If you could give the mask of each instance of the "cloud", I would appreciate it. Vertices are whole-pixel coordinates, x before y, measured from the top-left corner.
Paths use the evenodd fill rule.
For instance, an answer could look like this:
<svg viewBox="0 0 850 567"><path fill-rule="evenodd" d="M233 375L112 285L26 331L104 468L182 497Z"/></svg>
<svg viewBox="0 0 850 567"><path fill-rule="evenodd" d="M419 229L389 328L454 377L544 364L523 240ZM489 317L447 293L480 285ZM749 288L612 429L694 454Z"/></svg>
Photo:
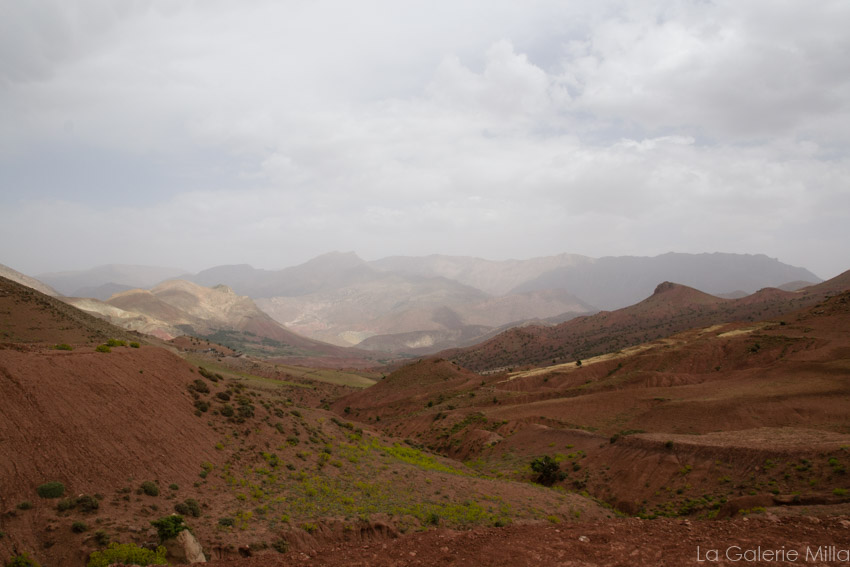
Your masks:
<svg viewBox="0 0 850 567"><path fill-rule="evenodd" d="M1 25L0 88L0 261L29 273L109 262L172 264L194 269L238 261L275 269L333 249L355 249L365 257L442 252L498 258L574 252L591 255L654 254L670 250L763 252L827 275L848 267L848 133L850 129L849 9L841 2L825 2L816 10L793 3L618 2L448 3L333 2L165 4L80 1L30 6L9 3L3 7L22 26ZM74 252L57 253L56 242Z"/></svg>

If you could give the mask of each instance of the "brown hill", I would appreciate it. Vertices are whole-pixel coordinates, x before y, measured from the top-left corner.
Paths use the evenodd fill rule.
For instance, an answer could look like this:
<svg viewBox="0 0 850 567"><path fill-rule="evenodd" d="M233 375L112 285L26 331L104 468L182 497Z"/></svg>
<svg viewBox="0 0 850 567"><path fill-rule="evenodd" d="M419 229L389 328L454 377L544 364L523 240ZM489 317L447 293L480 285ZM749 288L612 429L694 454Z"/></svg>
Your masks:
<svg viewBox="0 0 850 567"><path fill-rule="evenodd" d="M768 317L775 317L813 304L838 291L850 288L850 271L835 278L796 292L789 292L773 288L766 288L740 299L722 299L685 286L666 282L658 286L652 296L635 305L612 312L602 312L586 317L580 317L552 327L527 327L512 329L478 345L461 349L443 351L438 355L478 372L495 371L530 365L550 364L598 355L667 336L690 328L737 320L752 321Z"/></svg>
<svg viewBox="0 0 850 567"><path fill-rule="evenodd" d="M333 407L399 436L411 438L450 455L479 462L485 471L523 478L519 464L546 453L556 455L565 473L565 487L586 490L627 512L651 515L726 514L740 497L762 495L744 508L802 503L836 504L845 498L843 473L850 465L850 417L845 410L850 400L850 346L846 329L850 328L850 292L844 292L776 320L722 324L689 330L667 338L574 363L498 375L474 376L444 360L427 360L402 369L374 387L374 397L367 391L339 399ZM673 300L688 305L727 303L679 286L662 286L658 295L674 294ZM440 379L418 378L431 365ZM761 296L775 296L777 290L766 290Z"/></svg>
<svg viewBox="0 0 850 567"><path fill-rule="evenodd" d="M92 344L112 338L131 340L139 340L138 336L117 328L97 318L83 312L59 300L4 277L0 277L0 342L13 343L49 343L54 344L65 343L76 344L81 343Z"/></svg>
<svg viewBox="0 0 850 567"><path fill-rule="evenodd" d="M4 265L0 264L0 276L16 282L20 284L34 289L46 295L57 297L61 295L60 293L50 286L36 279L26 275Z"/></svg>

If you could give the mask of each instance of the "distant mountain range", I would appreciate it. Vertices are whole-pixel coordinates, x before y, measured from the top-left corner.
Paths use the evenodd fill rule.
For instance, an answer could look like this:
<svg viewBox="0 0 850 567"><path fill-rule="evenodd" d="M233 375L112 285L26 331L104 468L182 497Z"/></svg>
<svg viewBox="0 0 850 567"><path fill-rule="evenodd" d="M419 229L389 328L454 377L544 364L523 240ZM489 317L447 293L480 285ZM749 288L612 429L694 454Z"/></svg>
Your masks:
<svg viewBox="0 0 850 567"><path fill-rule="evenodd" d="M63 298L66 302L82 310L100 317L122 328L143 332L167 340L185 334L206 338L239 351L268 358L285 359L292 363L298 359L315 361L320 359L335 366L372 366L378 356L369 352L332 345L296 334L284 327L258 308L251 298L237 295L227 286L206 287L184 280L177 279L164 282L149 290L135 289L119 293L104 301L88 298Z"/></svg>
<svg viewBox="0 0 850 567"><path fill-rule="evenodd" d="M556 364L617 351L624 348L658 339L688 329L735 321L754 321L783 315L799 309L810 307L832 295L850 289L850 270L827 281L792 292L774 288L765 288L753 294L737 299L726 299L707 294L690 287L670 282L659 284L651 296L636 304L614 311L603 311L590 316L576 318L555 326L533 326L511 329L473 346L443 351L439 355L466 368L482 372L496 372L518 367Z"/></svg>
<svg viewBox="0 0 850 567"><path fill-rule="evenodd" d="M531 323L553 325L578 316L629 306L651 295L658 282L673 281L713 295L745 296L765 287L800 287L821 281L807 269L790 266L763 255L669 253L654 257L613 257L597 258L568 254L522 260L491 261L478 258L435 255L423 257L393 257L367 262L351 252L322 255L301 265L278 270L256 269L248 265L219 266L191 275L174 268L113 265L85 271L42 274L37 277L63 294L106 300L129 290L150 288L166 279L180 278L207 287L226 285L237 295L251 297L262 311L294 333L332 344L416 355L428 354L448 348L475 344L509 327Z"/></svg>

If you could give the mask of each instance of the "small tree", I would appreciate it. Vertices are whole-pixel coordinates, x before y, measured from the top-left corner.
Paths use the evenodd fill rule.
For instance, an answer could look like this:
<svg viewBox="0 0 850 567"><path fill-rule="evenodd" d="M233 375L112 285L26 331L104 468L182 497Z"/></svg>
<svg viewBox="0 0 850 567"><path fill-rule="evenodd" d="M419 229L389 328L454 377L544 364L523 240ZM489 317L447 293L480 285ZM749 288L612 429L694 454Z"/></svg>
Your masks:
<svg viewBox="0 0 850 567"><path fill-rule="evenodd" d="M157 529L160 542L161 543L169 539L175 538L182 530L189 530L189 528L184 522L182 515L173 514L175 515L166 516L150 523Z"/></svg>
<svg viewBox="0 0 850 567"><path fill-rule="evenodd" d="M560 463L552 457L548 455L536 458L531 463L531 469L538 474L537 482L547 486L551 485L560 480L566 479L566 474L560 470Z"/></svg>

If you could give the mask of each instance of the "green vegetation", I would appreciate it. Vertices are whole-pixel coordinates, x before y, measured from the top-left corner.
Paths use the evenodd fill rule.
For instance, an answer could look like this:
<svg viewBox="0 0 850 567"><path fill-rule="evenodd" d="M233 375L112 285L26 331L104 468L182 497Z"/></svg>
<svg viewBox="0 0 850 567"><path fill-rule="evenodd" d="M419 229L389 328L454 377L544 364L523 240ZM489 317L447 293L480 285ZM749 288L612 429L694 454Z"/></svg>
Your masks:
<svg viewBox="0 0 850 567"><path fill-rule="evenodd" d="M64 484L56 481L45 483L37 487L37 492L40 497L48 499L57 498L61 497L64 494L65 488Z"/></svg>
<svg viewBox="0 0 850 567"><path fill-rule="evenodd" d="M185 524L182 516L178 515L172 515L163 517L151 522L151 525L157 529L157 532L160 542L176 537L181 531L189 530L189 527Z"/></svg>
<svg viewBox="0 0 850 567"><path fill-rule="evenodd" d="M184 516L198 517L201 515L200 506L197 500L191 498L179 503L175 504L174 508L177 513Z"/></svg>
<svg viewBox="0 0 850 567"><path fill-rule="evenodd" d="M84 522L78 521L76 521L72 523L71 530L75 533L82 533L86 531L87 531L88 527Z"/></svg>
<svg viewBox="0 0 850 567"><path fill-rule="evenodd" d="M94 349L98 352L106 353L110 353L111 349L108 345L104 344L100 344Z"/></svg>
<svg viewBox="0 0 850 567"><path fill-rule="evenodd" d="M9 560L5 563L5 567L40 567L40 564L29 556L26 552L21 553L21 554L14 556Z"/></svg>
<svg viewBox="0 0 850 567"><path fill-rule="evenodd" d="M153 496L154 497L159 495L159 487L154 482L150 481L145 481L140 485L140 490L145 494L149 496Z"/></svg>
<svg viewBox="0 0 850 567"><path fill-rule="evenodd" d="M139 547L134 544L111 543L106 550L92 552L86 567L107 567L112 564L137 565L141 566L152 565L167 565L166 554L165 548L161 546L154 551Z"/></svg>
<svg viewBox="0 0 850 567"><path fill-rule="evenodd" d="M77 497L64 498L57 503L57 512L63 512L77 508L84 513L93 512L99 508L99 501L95 498L89 495L81 495Z"/></svg>
<svg viewBox="0 0 850 567"><path fill-rule="evenodd" d="M95 542L100 546L105 546L109 544L110 540L108 533L104 530L96 530L93 535Z"/></svg>
<svg viewBox="0 0 850 567"><path fill-rule="evenodd" d="M99 501L93 496L83 494L77 497L71 497L60 500L57 504L57 511L62 512L79 507L82 512L93 512L99 508Z"/></svg>
<svg viewBox="0 0 850 567"><path fill-rule="evenodd" d="M544 485L549 486L557 482L566 478L566 473L560 470L560 463L554 458L549 455L544 455L533 460L530 465L533 472L538 473L537 482Z"/></svg>
<svg viewBox="0 0 850 567"><path fill-rule="evenodd" d="M210 392L209 386L203 380L199 379L195 379L188 387L189 391L198 393L209 394Z"/></svg>
<svg viewBox="0 0 850 567"><path fill-rule="evenodd" d="M122 340L113 339L109 339L106 344L109 347L123 347L127 346L127 345L126 341Z"/></svg>
<svg viewBox="0 0 850 567"><path fill-rule="evenodd" d="M54 348L57 350L71 351L74 349L71 345L64 343L60 344L56 344Z"/></svg>
<svg viewBox="0 0 850 567"><path fill-rule="evenodd" d="M140 344L141 343L133 341L135 342L130 342L129 345L132 348L140 348Z"/></svg>
<svg viewBox="0 0 850 567"><path fill-rule="evenodd" d="M23 501L16 506L20 510L27 510L32 509L33 505L30 501Z"/></svg>

